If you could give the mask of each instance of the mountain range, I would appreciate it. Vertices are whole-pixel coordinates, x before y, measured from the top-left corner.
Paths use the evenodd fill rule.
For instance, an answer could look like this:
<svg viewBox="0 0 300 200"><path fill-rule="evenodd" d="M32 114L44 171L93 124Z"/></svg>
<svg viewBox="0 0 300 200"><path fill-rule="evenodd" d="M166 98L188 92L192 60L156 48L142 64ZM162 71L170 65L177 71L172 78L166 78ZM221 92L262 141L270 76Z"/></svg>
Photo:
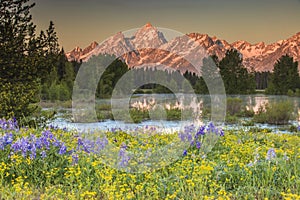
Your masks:
<svg viewBox="0 0 300 200"><path fill-rule="evenodd" d="M189 63L185 60L176 55L170 53L161 49L169 50L178 48L178 44L184 39L177 37L169 41L165 38L164 34L155 27L148 23L138 30L136 32L132 37L126 37L123 33L119 32L100 44L94 42L84 49L77 47L71 51L66 53L67 58L71 61L73 60L86 62L94 55L105 54L118 55L126 62L129 67L140 66L149 63L160 63L181 71L193 71ZM197 42L200 46L204 48L209 55L216 55L220 60L224 57L227 50L231 49L235 49L239 51L243 58L243 64L248 70L252 70L260 72L265 71L272 71L275 63L281 56L287 54L300 63L300 32L285 40L281 40L271 44L266 44L262 42L255 44L251 44L246 41L240 40L230 43L225 40L210 36L206 34L194 33L187 34L185 35ZM195 46L186 44L188 45L180 46L180 54L187 55L191 52L195 51ZM121 54L124 52L129 52L125 54Z"/></svg>

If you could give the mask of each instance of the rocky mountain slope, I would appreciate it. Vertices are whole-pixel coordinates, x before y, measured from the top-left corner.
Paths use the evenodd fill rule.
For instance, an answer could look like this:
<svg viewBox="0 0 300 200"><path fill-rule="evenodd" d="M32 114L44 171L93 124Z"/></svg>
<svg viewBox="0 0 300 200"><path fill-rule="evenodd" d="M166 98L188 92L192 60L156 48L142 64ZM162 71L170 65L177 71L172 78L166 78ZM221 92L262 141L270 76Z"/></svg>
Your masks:
<svg viewBox="0 0 300 200"><path fill-rule="evenodd" d="M94 55L105 54L113 54L121 57L127 63L129 67L142 66L148 63L159 63L163 65L184 71L188 70L193 71L193 70L188 62L177 55L171 54L165 50L175 49L175 52L180 52L180 55L192 55L191 52L198 53L199 48L196 52L195 50L195 46L189 45L188 41L181 41L185 39L178 37L169 41L165 38L164 34L150 24L148 23L140 29L131 37L127 38L120 32L109 38L99 45L98 43L94 42L84 49L77 47L66 54L68 59L86 62ZM233 48L237 49L243 56L243 63L249 70L262 71L272 71L275 62L283 55L287 54L295 58L293 60L300 62L300 32L289 38L270 44L266 44L262 42L255 44L251 44L246 41L238 41L231 43L216 37L211 37L206 34L193 33L187 34L187 36L197 42L206 50L209 55L216 54L220 60L225 56L226 51ZM122 52L129 52L123 55ZM181 42L180 49L178 45Z"/></svg>

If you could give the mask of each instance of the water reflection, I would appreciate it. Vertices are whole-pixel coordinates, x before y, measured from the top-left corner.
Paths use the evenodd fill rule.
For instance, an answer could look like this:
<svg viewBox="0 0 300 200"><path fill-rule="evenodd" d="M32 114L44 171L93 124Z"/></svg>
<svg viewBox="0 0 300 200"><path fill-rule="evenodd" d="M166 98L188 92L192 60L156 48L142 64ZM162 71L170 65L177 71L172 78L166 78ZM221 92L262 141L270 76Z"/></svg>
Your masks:
<svg viewBox="0 0 300 200"><path fill-rule="evenodd" d="M210 109L215 105L211 105L211 100L209 95L197 95L198 100L193 99L189 102L185 102L185 98L183 94L178 100L173 94L144 94L142 95L133 95L130 102L132 108L133 107L144 109L151 107L149 106L159 105L163 105L164 109L172 108L172 106L180 109L189 108L197 108L200 110L193 110L200 113L206 109ZM87 123L73 123L63 118L59 118L51 124L62 128L66 127L70 129L84 130L89 128L90 129L94 129L109 130L113 128L132 129L136 127L140 127L151 126L164 129L164 130L175 131L179 129L179 122L173 121L166 121L160 120L146 121L139 124L127 123L121 121L117 121L107 120L103 122ZM265 95L231 95L226 97L238 98L242 99L243 105L247 107L247 109L252 110L257 113L260 108L261 107L268 103L275 103L281 101L290 101L294 106L294 113L297 117L297 121L293 121L292 124L297 125L300 121L300 98L294 97L283 96ZM278 126L262 125L255 125L256 127L278 129ZM97 100L97 104L111 104L111 101L107 99L105 100ZM231 129L239 125L232 125L227 127L227 128ZM201 119L205 122L207 122L211 119Z"/></svg>

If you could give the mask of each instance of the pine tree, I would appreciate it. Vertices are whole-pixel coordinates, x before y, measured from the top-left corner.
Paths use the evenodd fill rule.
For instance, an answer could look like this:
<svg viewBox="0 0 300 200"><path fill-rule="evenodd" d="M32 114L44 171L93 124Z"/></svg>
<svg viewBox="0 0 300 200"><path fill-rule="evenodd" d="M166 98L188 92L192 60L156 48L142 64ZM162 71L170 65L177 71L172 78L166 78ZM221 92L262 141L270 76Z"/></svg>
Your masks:
<svg viewBox="0 0 300 200"><path fill-rule="evenodd" d="M30 14L30 9L35 5L29 3L29 0L1 0L0 3L0 81L0 117L13 117L20 118L32 114L37 108L36 104L39 99L39 81L37 78L38 71L37 70L37 65L39 58L39 41L35 34L35 26L32 21L32 18Z"/></svg>
<svg viewBox="0 0 300 200"><path fill-rule="evenodd" d="M275 64L274 67L274 71L271 78L271 83L269 88L268 86L268 91L274 94L279 94L283 95L287 94L288 90L292 90L294 93L298 87L299 89L299 83L300 83L299 79L298 66L298 62L294 62L292 57L291 57L287 55L283 55Z"/></svg>
<svg viewBox="0 0 300 200"><path fill-rule="evenodd" d="M45 31L47 32L41 31L39 37L40 48L41 46L40 55L40 61L38 67L39 76L42 84L46 84L49 86L51 85L53 81L48 77L49 73L50 73L55 69L59 74L63 74L63 70L65 70L60 65L64 64L66 60L63 60L65 56L63 50L63 48L60 52L58 41L58 38L55 29L54 24L51 20L48 29ZM59 81L61 78L63 77L59 77Z"/></svg>
<svg viewBox="0 0 300 200"><path fill-rule="evenodd" d="M220 71L222 78L224 82L225 89L227 94L241 94L253 92L255 89L255 80L253 75L249 73L242 63L243 62L241 54L237 51L237 50L234 49L227 51L225 57L220 61L219 66Z"/></svg>

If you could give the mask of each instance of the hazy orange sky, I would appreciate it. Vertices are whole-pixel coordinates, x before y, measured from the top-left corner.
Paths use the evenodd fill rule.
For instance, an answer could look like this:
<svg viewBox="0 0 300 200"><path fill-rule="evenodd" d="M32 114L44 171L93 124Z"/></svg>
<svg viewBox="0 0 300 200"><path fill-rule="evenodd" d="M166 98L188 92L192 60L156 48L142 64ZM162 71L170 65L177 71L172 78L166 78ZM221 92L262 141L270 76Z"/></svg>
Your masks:
<svg viewBox="0 0 300 200"><path fill-rule="evenodd" d="M232 42L238 40L245 40L251 43L256 43L262 41L269 43L288 38L300 31L300 0L199 0L153 0L149 1L135 0L35 0L36 5L32 10L34 21L38 26L38 30L47 28L50 20L54 21L60 44L67 52L76 46L85 47L93 41L101 42L117 32L140 27L149 22L158 27L170 28L183 33L189 33L194 32L205 33Z"/></svg>

